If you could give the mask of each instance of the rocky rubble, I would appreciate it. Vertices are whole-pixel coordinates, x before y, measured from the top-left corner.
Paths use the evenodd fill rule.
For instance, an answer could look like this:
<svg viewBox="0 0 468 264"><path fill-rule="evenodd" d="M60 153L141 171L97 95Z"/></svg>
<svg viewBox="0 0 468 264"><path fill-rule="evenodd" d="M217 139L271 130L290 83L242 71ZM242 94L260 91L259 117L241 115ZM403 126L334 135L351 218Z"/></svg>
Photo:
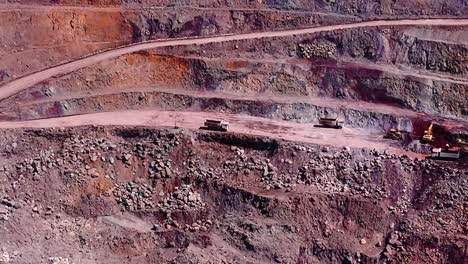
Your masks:
<svg viewBox="0 0 468 264"><path fill-rule="evenodd" d="M168 134L171 135L168 140L163 142L162 140L158 139L153 142L138 142L133 145L127 145L128 149L133 147L133 151L136 155L138 157L142 159L149 157L154 157L152 158L160 159L169 152L176 146L180 144L179 138L172 134Z"/></svg>
<svg viewBox="0 0 468 264"><path fill-rule="evenodd" d="M10 217L13 212L18 208L20 208L20 205L8 197L2 197L4 198L0 198L0 222L1 220L5 221L9 220Z"/></svg>
<svg viewBox="0 0 468 264"><path fill-rule="evenodd" d="M153 226L153 230L157 232L162 232L169 229L181 229L187 232L206 232L212 228L214 224L212 220L206 219L199 219L190 224L181 224L176 220L172 217L170 213L168 213L167 216L166 220L161 224L154 224Z"/></svg>
<svg viewBox="0 0 468 264"><path fill-rule="evenodd" d="M62 152L63 159L68 161L75 162L79 161L84 162L84 156L86 155L90 157L90 159L94 159L93 157L99 156L99 152L108 152L117 150L118 146L106 138L86 138L82 136L74 136L69 138L63 143Z"/></svg>
<svg viewBox="0 0 468 264"><path fill-rule="evenodd" d="M224 161L224 173L247 171L246 175L257 171L262 183L266 185L265 190L277 189L292 192L297 185L312 186L321 192L332 193L348 193L371 198L377 201L381 201L388 198L391 194L391 183L382 180L392 176L386 175L395 170L401 173L400 179L402 186L398 189L399 194L395 202L388 208L391 213L405 213L411 205L412 195L410 191L413 187L409 176L422 171L426 174L430 171L437 171L447 177L453 177L460 172L456 169L445 168L439 169L440 165L428 160L414 160L404 156L398 156L379 151L362 149L361 151L364 156L356 159L356 150L345 148L339 151L331 150L328 146L320 149L297 145L291 149L294 156L302 156L306 160L296 165L294 159L287 159L283 158L279 160L261 159L250 157L242 149L232 146L231 151L235 152L235 158ZM460 191L452 191L454 197L459 197ZM441 207L448 206L452 203L447 201L446 205L437 205ZM304 154L294 154L298 152ZM422 177L427 177L423 173Z"/></svg>
<svg viewBox="0 0 468 264"><path fill-rule="evenodd" d="M283 172L279 172L277 168L267 159L264 163L261 164L261 181L268 186L266 186L266 190L275 189L281 190L283 189L288 192L293 190L300 181L298 178L298 174L294 173L288 173L288 171ZM282 159L281 162L288 165L292 165L294 161Z"/></svg>
<svg viewBox="0 0 468 264"><path fill-rule="evenodd" d="M320 191L327 192L350 192L354 194L360 194L364 196L373 196L379 199L386 197L386 191L385 186L375 185L372 179L376 177L382 177L388 159L393 165L399 162L396 155L390 155L373 150L369 151L372 158L365 158L357 160L353 159L353 151L347 147L340 151L331 151L329 147L324 147L320 149L315 149L310 147L298 146L294 146L292 152L298 151L304 153L306 161L296 166L293 159L282 159L275 161L267 159L257 159L247 156L241 148L233 147L230 149L236 154L236 158L232 160L228 160L224 162L225 172L236 171L242 172L243 171L251 172L258 171L262 182L266 185L266 190L275 189L283 189L287 191L292 191L298 184L314 186ZM401 158L403 164L408 167L415 166L411 160L407 158ZM278 165L282 169L277 169Z"/></svg>
<svg viewBox="0 0 468 264"><path fill-rule="evenodd" d="M277 248L266 241L274 238L282 248L301 246L324 263L349 259L364 262L390 260L417 254L411 241L425 234L447 235L467 232L460 219L467 204L467 172L464 167L453 163L413 159L370 149L354 149L283 142L259 147L240 137L222 138L223 144L216 143L208 132L203 138L195 132L169 133L138 133L119 130L121 140L113 134L111 139L85 135L63 139L63 144L47 144L48 148L33 150L27 158L0 161L0 181L18 180L2 187L0 197L0 225L15 223L25 213L33 218L43 218L55 225L71 222L74 232L87 232L83 222L90 222L89 228L107 228L81 214L92 209L92 214L106 215L110 210L126 212L115 216L113 224L122 226L119 232L125 234L124 245L133 245L148 233L156 237L180 254L202 245L213 243L211 234L216 234L231 246L255 253L256 259L266 258L285 262L296 258L296 251L282 250L280 254L270 256L270 252L278 252ZM48 243L58 243L54 238L67 239L64 235L41 234L38 241L46 237ZM350 219L345 225L354 224L353 231L335 222L336 217ZM378 257L370 258L364 249L378 247ZM111 233L113 245L127 249L117 238L119 233ZM377 241L369 233L368 226L384 236ZM59 199L45 199L37 194L50 192ZM353 245L335 241L337 237L346 236ZM196 143L184 145L184 149L175 148L175 141ZM302 242L310 237L326 239L327 243L312 241ZM87 236L80 243L100 243ZM40 172L39 179L27 177ZM405 217L410 209L414 212L411 218ZM128 226L127 219L134 219L132 226ZM259 137L254 142L267 142ZM143 243L158 247L148 240ZM224 142L236 142L236 147ZM30 189L24 194L24 188L29 185ZM81 223L70 220L70 215ZM247 218L259 223L253 225ZM135 230L143 233L133 236ZM303 214L302 209L313 213ZM235 221L240 225L230 226ZM217 149L215 156L211 151ZM152 226L154 233L149 232Z"/></svg>
<svg viewBox="0 0 468 264"><path fill-rule="evenodd" d="M153 188L146 184L141 184L134 182L129 182L119 186L114 189L113 194L117 202L125 209L129 211L135 211L146 210L151 209L155 207L153 200Z"/></svg>
<svg viewBox="0 0 468 264"><path fill-rule="evenodd" d="M279 174L278 170L275 166L270 159L260 159L253 157L249 157L245 152L245 150L238 147L232 146L231 150L235 155L234 159L230 159L224 162L223 169L225 173L230 173L234 172L249 175L252 173L256 173L260 175L262 182L266 185L266 189L270 190L271 188L291 190L292 187L295 187L295 183L290 175ZM287 161L283 160L283 162L293 162L289 160Z"/></svg>
<svg viewBox="0 0 468 264"><path fill-rule="evenodd" d="M64 257L51 257L48 259L50 264L69 264L71 263L69 259Z"/></svg>
<svg viewBox="0 0 468 264"><path fill-rule="evenodd" d="M205 232L209 230L212 227L213 223L211 220L201 221L203 220L198 220L191 225L185 225L184 229L187 231L193 232L202 231L200 232Z"/></svg>
<svg viewBox="0 0 468 264"><path fill-rule="evenodd" d="M389 236L384 250L382 253L383 257L388 259L397 252L401 252L405 250L405 249L402 244L402 242L398 239L400 239L400 235L398 231L392 231Z"/></svg>
<svg viewBox="0 0 468 264"><path fill-rule="evenodd" d="M148 169L149 177L158 179L163 178L170 178L174 176L174 172L172 168L171 161L169 160L164 160L160 158L151 162Z"/></svg>
<svg viewBox="0 0 468 264"><path fill-rule="evenodd" d="M335 56L337 51L336 45L333 43L316 43L312 44L300 44L298 45L300 54L303 58L309 59L313 57L329 58Z"/></svg>
<svg viewBox="0 0 468 264"><path fill-rule="evenodd" d="M194 191L191 185L183 185L175 187L175 191L166 196L159 204L160 209L165 212L169 212L177 210L198 210L202 209L207 205L202 201L201 196L198 192Z"/></svg>
<svg viewBox="0 0 468 264"><path fill-rule="evenodd" d="M50 149L41 150L38 155L34 156L31 158L27 158L20 162L16 163L16 168L18 173L28 173L33 176L36 180L45 175L48 171L50 169L63 165L63 160L55 154L54 150Z"/></svg>
<svg viewBox="0 0 468 264"><path fill-rule="evenodd" d="M190 149L186 152L188 160L183 162L183 166L187 166L187 171L186 178L191 179L195 179L201 181L206 181L212 179L223 180L224 176L220 168L214 168L204 165L203 160L199 157Z"/></svg>

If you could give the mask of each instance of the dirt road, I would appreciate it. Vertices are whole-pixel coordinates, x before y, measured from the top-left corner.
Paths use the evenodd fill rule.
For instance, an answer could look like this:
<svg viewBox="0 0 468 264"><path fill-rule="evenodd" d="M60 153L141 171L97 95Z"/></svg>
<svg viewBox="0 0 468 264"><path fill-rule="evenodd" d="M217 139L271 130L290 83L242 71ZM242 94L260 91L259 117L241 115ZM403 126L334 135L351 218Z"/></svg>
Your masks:
<svg viewBox="0 0 468 264"><path fill-rule="evenodd" d="M115 126L124 126L173 127L175 123L179 127L189 129L199 129L206 118L223 119L230 121L230 132L264 136L292 141L311 143L341 147L363 148L363 147L389 151L391 153L399 154L404 153L413 157L423 157L419 154L408 152L408 153L399 148L390 145L393 141L383 139L381 132L364 129L349 128L339 129L316 128L309 124L305 124L283 121L277 121L265 118L256 117L245 115L239 115L220 113L192 112L178 112L151 110L143 111L106 112L37 120L17 122L0 122L0 128L36 128L59 127L68 127L90 125Z"/></svg>
<svg viewBox="0 0 468 264"><path fill-rule="evenodd" d="M320 107L339 109L351 109L362 112L369 112L385 114L397 117L414 118L421 118L430 120L444 126L451 127L464 127L468 128L468 122L462 118L452 117L433 116L429 114L417 112L399 107L390 105L361 101L347 101L326 97L289 96L285 95L278 95L266 93L256 94L257 93L243 94L224 92L202 91L192 91L184 89L179 89L155 87L139 87L113 88L102 89L89 93L83 92L60 94L53 97L30 101L21 102L17 102L18 106L25 107L31 107L36 109L40 109L42 104L49 104L53 102L63 102L83 98L90 98L102 96L110 96L129 93L161 93L172 94L202 98L213 98L227 100L252 101L259 102L271 102L283 104L304 103Z"/></svg>
<svg viewBox="0 0 468 264"><path fill-rule="evenodd" d="M58 75L69 73L90 65L106 60L118 57L122 55L148 49L171 46L200 45L214 43L264 38L282 37L331 31L357 28L383 26L468 26L468 19L421 19L419 20L398 20L374 21L328 26L289 30L264 32L220 36L197 38L193 38L169 40L159 40L131 45L102 52L80 59L37 72L32 74L15 80L1 87L0 88L0 100L6 98L45 80Z"/></svg>

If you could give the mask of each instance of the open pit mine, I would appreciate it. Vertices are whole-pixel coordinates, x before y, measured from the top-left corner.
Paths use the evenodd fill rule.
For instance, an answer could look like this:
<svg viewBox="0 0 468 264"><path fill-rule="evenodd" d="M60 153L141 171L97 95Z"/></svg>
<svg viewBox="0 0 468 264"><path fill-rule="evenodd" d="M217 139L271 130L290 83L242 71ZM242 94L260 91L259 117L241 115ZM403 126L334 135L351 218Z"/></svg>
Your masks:
<svg viewBox="0 0 468 264"><path fill-rule="evenodd" d="M287 264L428 263L468 264L468 1L458 0L99 0L0 0L0 263L39 264L145 264L164 263L183 264L280 263Z"/></svg>

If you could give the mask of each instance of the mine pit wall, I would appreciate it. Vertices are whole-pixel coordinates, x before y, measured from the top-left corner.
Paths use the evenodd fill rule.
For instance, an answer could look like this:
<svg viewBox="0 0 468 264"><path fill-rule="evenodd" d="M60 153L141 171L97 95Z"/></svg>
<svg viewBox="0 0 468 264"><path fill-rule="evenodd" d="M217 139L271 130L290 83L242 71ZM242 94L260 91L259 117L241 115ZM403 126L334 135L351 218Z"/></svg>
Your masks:
<svg viewBox="0 0 468 264"><path fill-rule="evenodd" d="M0 53L5 53L0 62L0 84L33 72L87 55L101 50L115 47L130 43L132 35L132 28L124 23L125 17L121 12L102 13L90 11L86 12L74 11L21 11L4 11L0 17Z"/></svg>
<svg viewBox="0 0 468 264"><path fill-rule="evenodd" d="M254 209L261 215L288 223L294 221L295 227L301 230L301 238L309 243L301 248L296 254L299 254L298 258L304 261L298 263L309 263L308 260L317 259L324 263L335 263L340 262L348 256L353 256L353 245L344 241L338 243L333 247L326 242L326 225L345 225L346 229L360 236L386 236L381 231L386 229L395 217L389 214L380 206L372 202L361 200L356 197L347 197L337 194L333 195L319 194L310 195L306 194L293 198L293 207L290 202L271 197L259 195L253 192L225 185L213 184L212 188L206 188L210 193L206 196L213 197L216 204L220 204L219 212L241 212ZM364 252L361 257L369 263L378 263L379 255L369 257ZM260 245L255 243L245 245L255 249L260 252L267 252L270 250L261 250L267 245ZM364 210L367 214L361 214ZM285 223L283 227L289 227Z"/></svg>
<svg viewBox="0 0 468 264"><path fill-rule="evenodd" d="M279 120L286 120L305 123L317 124L319 118L326 113L331 116L337 116L343 118L346 126L361 128L368 128L382 130L396 127L409 132L413 131L413 122L416 118L342 108L333 108L317 106L306 103L281 103L226 99L220 98L208 98L159 92L136 92L111 95L107 95L51 102L36 105L20 107L11 112L21 113L14 118L21 120L27 120L41 118L47 118L78 114L124 110L154 108L167 110L188 111L224 112L236 114L243 114Z"/></svg>
<svg viewBox="0 0 468 264"><path fill-rule="evenodd" d="M138 13L136 18L129 22L134 30L133 42L137 42L163 38L172 38L216 35L232 33L248 33L260 31L288 29L300 27L307 27L357 22L361 20L357 18L338 16L334 14L306 14L248 10L212 10L179 10L175 11L170 10L158 11L154 10Z"/></svg>
<svg viewBox="0 0 468 264"><path fill-rule="evenodd" d="M197 82L210 89L223 89L224 84L233 84L242 88L242 81L252 79L250 75L258 73L256 68L264 68L262 81L270 87L253 87L264 91L270 89L282 94L316 95L397 104L414 110L463 117L468 115L465 105L468 104L465 85L446 84L441 82L435 82L397 78L375 70L357 69L351 65L339 66L336 60L341 57L360 60L364 62L401 63L436 71L443 71L466 73L468 64L462 55L467 53L466 45L453 44L409 38L400 32L406 27L399 27L393 30L377 28L368 28L284 38L253 40L195 46L157 49L163 54L186 56L187 55L206 57L244 57L253 60L263 57L273 57L283 59L298 59L297 44L327 41L337 45L337 56L299 66L287 66L280 64L276 67L250 62L247 66L228 69L226 65L215 70L216 66L212 63L206 63L202 60L189 60L185 63L191 65L193 77ZM228 12L212 19L211 15L194 12L184 17L184 23L174 24L174 14L161 11L126 12L94 13L77 11L78 13L71 12L55 13L50 17L45 14L16 13L3 15L0 20L4 20L6 39L0 39L6 52L17 51L21 54L6 55L0 63L0 83L4 83L25 73L56 64L66 56L66 60L96 51L100 49L114 46L118 43L130 43L138 30L141 34L142 40L164 37L211 34L209 30L214 24L215 33L238 32L256 30L248 27L257 25L259 30L293 27L306 22L302 15L291 15L291 19L279 25L274 18L285 14L275 14L261 15L251 11L242 11L240 15L235 15ZM157 56L154 52L143 52L135 54L123 56L128 62L128 67L135 67L135 63L130 62L131 57L147 57L150 61ZM49 48L43 40L35 35L48 36L54 44L65 42L65 46ZM104 62L92 67L107 74L108 69L102 68L112 66L114 62ZM332 23L335 18L325 16L319 19L311 19L310 23ZM29 48L42 46L34 60L27 53ZM272 69L278 77L278 82L266 82ZM32 21L38 21L40 28L30 31ZM136 64L148 63L143 59L137 59ZM85 28L94 28L90 34L84 32ZM128 80L136 77L147 78L134 73ZM116 86L125 80L112 80ZM92 89L109 83L96 83ZM9 26L16 18L22 22ZM17 31L25 32L19 36L14 35ZM252 19L258 19L259 23L252 23ZM91 87L92 81L85 80ZM15 43L10 43L10 39L15 39ZM106 75L99 78L110 79ZM294 85L298 91L291 90ZM313 64L322 64L316 68ZM246 89L253 86L248 83ZM150 17L158 17L158 21ZM414 52L421 48L422 52ZM351 20L344 18L343 22ZM434 61L438 62L432 67Z"/></svg>
<svg viewBox="0 0 468 264"><path fill-rule="evenodd" d="M429 121L422 118L415 118L389 113L385 114L349 109L337 109L305 103L284 103L262 102L216 98L204 98L176 93L182 89L194 92L207 90L238 94L250 94L305 97L326 97L337 98L352 102L358 100L403 106L407 108L440 114L451 114L464 117L468 98L459 95L466 91L466 86L433 81L424 81L412 78L403 79L378 71L349 67L316 66L287 64L274 64L239 61L215 62L158 55L152 52L140 52L97 64L68 75L42 83L15 96L2 101L0 109L11 114L2 119L22 120L107 111L141 109L154 107L167 110L222 111L233 113L245 113L255 116L300 122L317 123L317 119L326 112L344 118L348 126L377 129L382 130L398 127L402 130L418 133L422 133L421 129L427 128ZM164 87L167 92L123 92L119 94L119 89L130 89L137 87ZM46 99L51 102L18 107L15 114L11 106L22 102ZM77 94L78 99L54 100L54 96L60 96ZM109 92L116 89L114 94L92 95L101 91ZM423 122L420 129L414 129L417 120ZM174 89L174 94L166 90Z"/></svg>
<svg viewBox="0 0 468 264"><path fill-rule="evenodd" d="M376 2L368 2L357 0L344 0L328 1L316 0L312 1L308 0L299 0L277 1L273 0L261 1L228 0L220 1L204 1L201 5L199 1L191 0L185 0L183 1L178 1L178 5L187 6L194 6L214 8L269 8L283 10L301 10L327 12L333 12L346 15L360 16L370 18L380 17L384 18L401 17L412 17L416 16L421 17L433 16L442 17L461 16L467 13L468 6L463 1L451 0L442 1L432 0L423 2L419 1L415 2L402 0L392 1L387 0ZM95 1L75 0L62 0L58 1L52 0L14 0L10 1L4 0L0 0L0 4L5 3L37 4L48 5L66 5L89 6L124 6L131 7L154 6L174 6L174 1L170 0L99 0Z"/></svg>
<svg viewBox="0 0 468 264"><path fill-rule="evenodd" d="M462 40L463 43L452 43L448 37L446 40L436 39L427 40L407 35L399 31L396 35L392 36L395 47L391 48L394 52L392 60L396 61L398 63L411 65L411 66L429 71L440 72L452 75L467 76L468 72L468 43L464 42L467 40ZM463 28L459 30L463 32Z"/></svg>
<svg viewBox="0 0 468 264"><path fill-rule="evenodd" d="M0 103L6 110L9 103L51 98L64 95L87 93L91 94L109 90L130 89L141 87L160 87L165 90L213 91L238 94L286 96L304 97L306 102L308 97L326 97L351 101L363 101L397 106L417 111L450 117L468 118L468 87L465 85L398 75L373 69L368 69L351 64L341 63L331 60L324 60L311 63L305 60L288 63L271 63L230 59L226 61L215 61L158 55L153 52L142 52L122 56L114 60L105 61L62 77L44 82Z"/></svg>
<svg viewBox="0 0 468 264"><path fill-rule="evenodd" d="M393 64L401 64L426 69L432 71L439 71L443 73L458 73L450 68L449 64L455 64L462 68L466 62L463 57L466 52L466 41L462 38L452 39L455 43L450 42L450 30L464 31L466 27L455 27L433 26L429 27L421 26L414 27L410 26L399 26L395 27L377 27L359 28L278 38L270 38L221 43L215 43L196 46L159 48L157 53L179 56L186 56L190 55L212 57L234 57L241 53L243 58L259 58L263 57L286 58L296 58L301 56L297 44L304 43L330 42L336 45L337 51L331 58L349 58L358 59L363 61ZM404 32L411 30L423 30L427 32L432 32L436 35L448 35L449 42L435 37L427 38L423 35L419 37ZM415 59L422 54L427 54L429 61L443 62L447 64L443 67L443 63L437 67L423 65ZM409 59L410 49L413 55ZM226 50L230 51L227 55Z"/></svg>
<svg viewBox="0 0 468 264"><path fill-rule="evenodd" d="M3 11L0 20L0 29L3 33L0 37L0 53L5 53L0 62L0 84L33 72L103 50L132 43L155 39L213 35L286 29L313 26L350 23L365 20L368 12L377 12L385 17L379 8L386 9L394 4L364 5L359 2L353 3L336 1L333 8L322 2L311 3L307 1L288 1L280 3L276 1L267 2L263 7L287 10L308 10L339 13L318 14L274 12L258 10L205 10L141 9L141 4L135 4L139 9L122 9L102 11L96 10L21 10ZM435 52L426 59L421 56L422 52L412 52L411 58L401 58L402 62L433 70L460 73L466 72L466 63L455 56L458 50L466 52L466 47L462 49L455 45L435 44L424 41L414 40L407 43L395 38L396 45L387 33L393 30L369 28L323 33L310 36L296 37L305 41L326 40L336 43L339 51L338 56L346 56L374 61L395 61L394 57L385 58L389 46L397 45L395 50L408 50L408 44L415 50L420 48L426 52ZM287 56L295 54L297 42L291 42L291 38L284 38L285 49L271 43L271 39L260 41L255 39L248 49L255 53L266 52L277 55L280 50ZM52 3L62 5L90 6L89 1L44 1L41 3ZM225 6L231 8L238 6L246 6L241 2L227 5L213 2L203 6ZM443 6L448 10L454 6L457 13L467 6L459 7L454 0ZM95 2L96 6L120 5L121 1ZM357 9L344 14L362 13L365 17L336 15L343 11ZM430 3L429 11L439 9L439 2ZM17 1L16 3L39 4L35 1ZM163 1L151 2L155 6L164 6ZM415 9L419 12L424 12L424 4ZM225 53L225 49L217 48L218 52ZM288 7L291 2L298 8ZM241 41L239 51L244 46ZM190 5L192 1L184 3ZM403 28L399 26L396 31Z"/></svg>
<svg viewBox="0 0 468 264"><path fill-rule="evenodd" d="M163 9L99 11L95 10L24 10L3 11L0 20L0 53L5 53L0 64L0 84L21 76L55 65L91 54L99 51L133 43L157 39L215 35L234 33L244 33L256 31L276 30L303 27L347 23L359 21L358 18L321 14L313 15L307 14L241 10L236 11L222 10L213 11L201 10L179 10Z"/></svg>
<svg viewBox="0 0 468 264"><path fill-rule="evenodd" d="M408 55L409 62L414 65L433 71L439 71L451 74L462 75L466 76L468 72L468 45L449 44L443 43L437 43L429 41L420 40L416 40L410 48Z"/></svg>
<svg viewBox="0 0 468 264"><path fill-rule="evenodd" d="M337 61L338 57L362 60L364 65L370 62L391 63L401 56L406 56L407 52L387 51L389 47L382 44L383 40L372 33L379 30L365 29L347 32L348 39L342 36L307 38L303 37L250 41L204 45L195 47L188 47L182 51L177 48L163 48L156 51L165 54L180 56L192 56L228 58L242 57L248 59L247 62L230 65L218 65L206 62L209 71L202 67L201 71L208 72L213 75L212 86L207 88L222 90L226 87L232 86L241 91L270 91L285 95L297 95L326 96L398 105L412 110L455 117L468 118L468 113L466 107L468 103L467 85L433 80L401 75L401 73L392 73ZM297 60L297 43L310 42L317 40L323 40L330 41L337 38L342 39L337 42L338 53L335 58L315 59L309 63L305 60L283 64L279 63L275 65L261 62L260 58L273 56L289 60ZM456 65L457 56L448 56L443 60L448 65ZM353 35L359 38L363 45L352 44L347 46ZM452 54L458 50L463 49L463 45L455 45ZM226 56L220 50L229 50L234 51ZM400 58L399 62L404 63L408 59ZM275 79L269 77L284 77ZM402 50L398 47L394 50ZM259 54L256 58L253 54ZM257 83L261 83L260 88ZM412 69L407 70L411 73Z"/></svg>
<svg viewBox="0 0 468 264"><path fill-rule="evenodd" d="M328 97L354 101L362 101L394 105L417 111L447 116L467 118L468 114L466 106L468 102L468 89L466 85L410 77L398 76L394 74L350 65L342 65L328 61L330 65L326 65L327 60L321 66L280 65L272 66L253 63L244 68L240 68L235 71L228 71L223 81L222 74L214 75L211 83L215 85L211 90L223 91L228 87L248 92L258 92L269 94L293 96ZM210 73L217 72L208 65Z"/></svg>

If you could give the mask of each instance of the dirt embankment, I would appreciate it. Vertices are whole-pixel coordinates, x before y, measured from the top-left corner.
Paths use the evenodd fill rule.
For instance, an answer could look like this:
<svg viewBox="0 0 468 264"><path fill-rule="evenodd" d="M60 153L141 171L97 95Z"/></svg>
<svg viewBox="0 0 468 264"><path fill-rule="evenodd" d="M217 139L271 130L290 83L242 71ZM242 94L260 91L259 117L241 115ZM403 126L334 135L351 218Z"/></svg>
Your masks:
<svg viewBox="0 0 468 264"><path fill-rule="evenodd" d="M243 33L257 31L275 30L311 26L353 22L359 19L323 14L316 14L286 13L271 11L240 10L234 11L227 10L167 9L102 9L57 9L17 7L0 9L1 14L0 21L0 53L2 57L0 64L0 83L64 62L79 58L97 51L152 39L215 35L231 33Z"/></svg>
<svg viewBox="0 0 468 264"><path fill-rule="evenodd" d="M366 149L334 148L308 144L298 144L242 135L192 132L185 130L160 130L137 128L115 128L83 127L64 129L0 130L0 178L2 182L0 212L1 257L18 263L45 262L66 263L81 261L116 263L192 263L196 262L229 263L315 262L330 263L359 261L368 263L383 262L401 263L410 261L464 263L466 220L464 197L467 191L466 165L416 160ZM21 226L21 230L13 232L15 226Z"/></svg>
<svg viewBox="0 0 468 264"><path fill-rule="evenodd" d="M91 12L63 12L51 10L47 11L17 11L1 10L0 23L0 29L2 33L0 37L0 53L2 57L0 64L0 82L4 83L9 80L67 61L104 49L111 48L125 44L130 43L133 30L128 24L124 23L125 17L122 13L116 12L107 13Z"/></svg>
<svg viewBox="0 0 468 264"><path fill-rule="evenodd" d="M420 39L408 39L409 44L409 48L407 51L407 61L409 64L417 66L430 71L438 71L454 75L468 76L468 44L445 43L443 42Z"/></svg>
<svg viewBox="0 0 468 264"><path fill-rule="evenodd" d="M372 19L388 19L389 10L393 9L392 19L411 17L421 18L426 16L413 14L412 4L404 4L395 9L398 5L382 3L376 6L360 3L336 2L328 4L320 2L312 3L294 1L294 9L287 4L274 1L247 7L243 3L207 3L203 6L190 2L178 3L183 6L193 5L193 9L171 5L164 7L166 3L158 2L145 7L145 3L123 3L110 1L98 2L93 5L88 2L76 1L67 2L59 1L58 5L42 6L38 2L33 5L2 5L0 23L0 53L2 57L0 64L0 83L58 64L78 58L97 51L146 40L190 36L201 36L298 28L323 25L342 24ZM354 57L363 57L373 60L378 59L386 44L382 37L365 31L358 31L359 36L353 41L347 41L341 45L338 37L331 34L328 38L337 40L337 44ZM439 65L432 65L440 62L437 58L429 58L427 63L414 54L412 58L413 64L424 64L427 69L455 72L464 70L463 61L458 61L457 66L450 66L456 58L451 56ZM415 9L428 15L442 10L447 10L445 18L455 14L452 10L459 12L465 8L450 2L444 4L442 8L436 0L429 5L421 4ZM357 36L355 32L351 32L346 38ZM256 43L257 47L269 45ZM400 14L396 10L408 10ZM442 49L441 57L447 55Z"/></svg>
<svg viewBox="0 0 468 264"><path fill-rule="evenodd" d="M411 120L417 118L413 116L401 116L396 113L383 113L370 110L328 106L316 105L306 102L276 102L269 100L260 100L256 98L234 99L219 97L214 94L210 97L164 92L147 92L126 92L122 93L46 102L37 104L15 107L9 111L16 113L11 116L12 120L27 120L99 112L107 112L123 110L150 109L157 109L173 111L196 111L222 113L244 114L280 120L286 120L312 124L318 122L319 117L326 115L342 117L350 127L357 127L375 129L384 129L397 126L412 132Z"/></svg>
<svg viewBox="0 0 468 264"><path fill-rule="evenodd" d="M468 40L464 37L465 27L450 27L436 26L428 27L421 25L417 27L405 26L394 27L362 28L323 32L311 35L305 35L263 40L247 40L234 43L215 43L198 46L180 48L176 47L159 48L158 51L168 54L189 56L190 55L204 57L216 57L216 58L241 56L245 58L293 58L302 57L298 43L317 47L326 43L334 47L334 52L322 57L345 59L351 59L357 62L364 62L394 65L398 67L417 70L422 69L426 72L438 73L443 76L462 77L466 66L466 47ZM227 54L223 51L227 49L231 51Z"/></svg>
<svg viewBox="0 0 468 264"><path fill-rule="evenodd" d="M468 160L446 161L423 160L424 154L408 151L444 146L458 138L466 139L468 108L465 28L430 27L423 23L458 23L463 20L420 20L425 17L460 17L468 13L467 5L457 0L402 1L322 0L211 1L131 0L0 0L0 85L22 75L103 49L151 39L264 31L246 35L182 41L183 47L169 47L123 55L130 49L120 49L46 71L7 86L0 102L0 119L39 121L1 122L0 136L0 263L274 263L467 263ZM197 130L207 117L230 120L230 132L220 133ZM311 125L322 115L345 118L344 129L327 129ZM382 138L382 130L392 128L410 131L401 142ZM434 121L434 145L421 145L418 139L430 123ZM320 33L315 27L294 36L298 31L268 31L286 28L300 28L341 23ZM379 19L380 27L370 23L347 25L351 21ZM406 21L401 18L420 18Z"/></svg>
<svg viewBox="0 0 468 264"><path fill-rule="evenodd" d="M204 8L227 8L268 9L323 12L329 12L348 15L360 16L366 18L370 18L381 17L385 18L406 17L422 17L433 16L442 17L463 16L467 11L467 6L462 2L455 0L448 0L444 1L438 0L423 1L410 2L402 0L392 1L387 0L376 2L370 2L358 0L341 0L331 1L315 0L311 1L307 0L294 0L278 1L274 0L260 1L227 0L219 1L202 1L190 0L178 1L176 5L172 0L101 0L91 2L83 0L41 0L37 1L27 0L2 0L0 3L6 2L11 3L31 4L54 5L101 6L115 6L132 7L163 6L170 7L185 6Z"/></svg>
<svg viewBox="0 0 468 264"><path fill-rule="evenodd" d="M12 110L14 105L46 100L51 102L60 101L69 105L73 113L100 111L107 109L117 110L121 107L128 110L130 106L141 107L155 105L142 100L133 100L129 103L124 103L127 94L120 95L116 94L133 89L137 92L128 98L138 97L138 91L165 90L186 91L212 91L238 95L257 96L266 100L272 96L288 96L304 98L303 102L307 103L307 98L329 98L352 102L368 102L392 105L402 108L440 115L460 117L466 116L467 97L462 95L467 91L465 85L412 77L401 78L399 75L384 71L367 69L351 63L341 63L327 58L310 63L306 60L272 60L272 62L258 62L254 60L215 60L189 59L156 55L152 52L143 52L124 56L97 64L68 75L42 83L11 98L3 101L1 105L5 112ZM49 111L50 103L35 109L30 108L35 114L28 114L27 107L17 112L24 117L40 117ZM61 97L72 97L78 100L62 100ZM113 105L111 98L118 101ZM227 104L227 108L232 108L232 104Z"/></svg>
<svg viewBox="0 0 468 264"><path fill-rule="evenodd" d="M467 64L466 47L465 42L455 43L444 43L436 39L432 40L414 39L407 41L408 37L401 33L407 29L403 28L397 30L381 29L360 29L323 33L312 36L300 36L269 40L250 40L232 43L211 44L181 49L176 47L158 49L158 52L170 55L220 59L241 57L247 59L250 63L226 65L229 70L237 70L245 74L236 79L219 80L219 87L227 87L241 91L248 91L252 89L259 91L270 90L280 92L307 95L323 95L347 99L369 100L376 102L395 104L418 111L463 117L467 115L467 81L464 72ZM294 60L302 57L298 45L304 43L313 47L325 42L335 46L337 51L326 58L311 58L309 63ZM430 33L443 35L444 29L435 30L423 29ZM258 72L257 67L261 69L269 68L267 76ZM220 50L232 50L228 55ZM272 66L264 66L262 61L266 62ZM283 65L288 64L298 64L303 66ZM445 78L448 82L440 81ZM425 43L423 46L416 43ZM215 68L222 69L221 65Z"/></svg>

